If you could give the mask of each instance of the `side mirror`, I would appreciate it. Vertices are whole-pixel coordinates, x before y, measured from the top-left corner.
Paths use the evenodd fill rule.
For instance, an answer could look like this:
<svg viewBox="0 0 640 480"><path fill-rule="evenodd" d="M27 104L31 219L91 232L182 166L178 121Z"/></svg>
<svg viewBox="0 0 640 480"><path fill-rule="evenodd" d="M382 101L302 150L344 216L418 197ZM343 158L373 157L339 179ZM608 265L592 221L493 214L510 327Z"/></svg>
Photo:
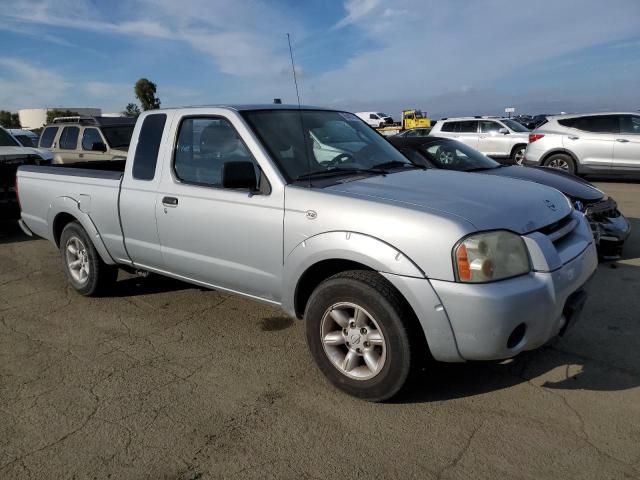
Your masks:
<svg viewBox="0 0 640 480"><path fill-rule="evenodd" d="M498 133L505 135L509 134L509 130L507 128L503 127L498 130Z"/></svg>
<svg viewBox="0 0 640 480"><path fill-rule="evenodd" d="M238 189L247 189L252 192L257 190L257 183L255 167L253 162L247 161L232 161L230 162L224 162L222 169L222 184L223 188Z"/></svg>
<svg viewBox="0 0 640 480"><path fill-rule="evenodd" d="M107 151L107 148L105 143L101 142L94 142L92 145L91 151L97 152L101 152L103 153Z"/></svg>

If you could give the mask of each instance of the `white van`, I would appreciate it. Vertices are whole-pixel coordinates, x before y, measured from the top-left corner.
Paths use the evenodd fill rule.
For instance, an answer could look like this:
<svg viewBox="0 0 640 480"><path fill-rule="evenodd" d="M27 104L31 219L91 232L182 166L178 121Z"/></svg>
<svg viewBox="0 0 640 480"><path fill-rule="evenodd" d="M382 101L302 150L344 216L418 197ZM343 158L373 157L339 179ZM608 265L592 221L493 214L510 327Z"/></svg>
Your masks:
<svg viewBox="0 0 640 480"><path fill-rule="evenodd" d="M357 112L354 114L371 126L377 128L382 126L387 125L393 124L393 120L390 116L385 113L375 112Z"/></svg>

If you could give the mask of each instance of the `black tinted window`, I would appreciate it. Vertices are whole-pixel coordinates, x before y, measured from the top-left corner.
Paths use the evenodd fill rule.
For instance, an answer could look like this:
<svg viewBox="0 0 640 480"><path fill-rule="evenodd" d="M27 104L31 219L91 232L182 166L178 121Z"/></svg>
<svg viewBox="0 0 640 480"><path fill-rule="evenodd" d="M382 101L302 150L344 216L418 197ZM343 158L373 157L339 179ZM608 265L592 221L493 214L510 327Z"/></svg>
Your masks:
<svg viewBox="0 0 640 480"><path fill-rule="evenodd" d="M60 149L72 150L76 149L78 141L79 131L79 127L64 127L60 138L59 145Z"/></svg>
<svg viewBox="0 0 640 480"><path fill-rule="evenodd" d="M453 132L457 131L457 127L459 122L444 122L442 126L441 131L446 132Z"/></svg>
<svg viewBox="0 0 640 480"><path fill-rule="evenodd" d="M184 119L180 126L176 148L174 166L177 177L185 182L218 187L222 187L222 168L226 162L249 161L255 163L253 157L235 129L227 119L215 117L205 118L198 117Z"/></svg>
<svg viewBox="0 0 640 480"><path fill-rule="evenodd" d="M459 122L459 130L457 130L461 133L476 133L477 131L477 126L478 122L476 121L463 121Z"/></svg>
<svg viewBox="0 0 640 480"><path fill-rule="evenodd" d="M43 148L49 148L51 147L58 130L58 127L46 127L41 136L39 146Z"/></svg>
<svg viewBox="0 0 640 480"><path fill-rule="evenodd" d="M632 115L625 115L621 117L621 133L630 134L640 134L640 116Z"/></svg>
<svg viewBox="0 0 640 480"><path fill-rule="evenodd" d="M99 131L95 128L85 128L83 135L82 142L82 146L83 150L91 151L94 143L103 143L102 137L100 135Z"/></svg>
<svg viewBox="0 0 640 480"><path fill-rule="evenodd" d="M133 178L141 180L151 180L154 178L158 154L166 119L166 114L151 114L145 118L140 131L133 166Z"/></svg>
<svg viewBox="0 0 640 480"><path fill-rule="evenodd" d="M558 120L558 123L565 126L578 129L583 131L599 133L619 133L619 123L618 116L612 115L600 115L596 116L592 116Z"/></svg>
<svg viewBox="0 0 640 480"><path fill-rule="evenodd" d="M0 128L0 146L19 146L19 143L7 132L3 129Z"/></svg>

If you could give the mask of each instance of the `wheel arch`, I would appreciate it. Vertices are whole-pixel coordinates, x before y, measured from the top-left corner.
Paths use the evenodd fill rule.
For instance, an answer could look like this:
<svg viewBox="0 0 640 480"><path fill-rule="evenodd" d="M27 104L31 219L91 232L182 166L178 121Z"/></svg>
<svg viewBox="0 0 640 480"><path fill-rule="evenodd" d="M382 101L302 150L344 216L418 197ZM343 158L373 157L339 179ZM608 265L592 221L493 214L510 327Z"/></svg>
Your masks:
<svg viewBox="0 0 640 480"><path fill-rule="evenodd" d="M510 154L510 158L513 158L517 149L524 147L526 148L527 144L527 142L522 142L520 143L516 143L512 148Z"/></svg>
<svg viewBox="0 0 640 480"><path fill-rule="evenodd" d="M101 236L92 220L88 214L81 211L79 203L75 200L69 197L59 197L54 200L50 206L48 214L48 224L50 227L49 237L56 247L60 248L60 237L66 225L74 221L78 222L86 232L104 263L111 265L116 264L106 248Z"/></svg>
<svg viewBox="0 0 640 480"><path fill-rule="evenodd" d="M425 278L424 272L410 259L397 249L377 238L359 233L340 231L335 231L316 235L298 244L285 259L282 306L285 310L294 316L301 317L311 292L325 279L339 272L349 270L367 270L419 278Z"/></svg>

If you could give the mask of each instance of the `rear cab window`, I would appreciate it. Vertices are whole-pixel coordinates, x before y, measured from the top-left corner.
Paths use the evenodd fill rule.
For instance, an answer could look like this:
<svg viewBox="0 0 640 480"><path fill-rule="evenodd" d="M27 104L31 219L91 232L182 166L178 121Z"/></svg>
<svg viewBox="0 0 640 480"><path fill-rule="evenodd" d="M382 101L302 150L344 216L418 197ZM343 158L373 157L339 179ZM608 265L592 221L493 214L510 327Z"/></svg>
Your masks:
<svg viewBox="0 0 640 480"><path fill-rule="evenodd" d="M56 135L58 131L58 127L46 127L42 133L39 144L40 148L51 148Z"/></svg>
<svg viewBox="0 0 640 480"><path fill-rule="evenodd" d="M149 114L144 120L140 130L132 171L133 179L149 181L154 180L160 146L166 121L166 114Z"/></svg>

